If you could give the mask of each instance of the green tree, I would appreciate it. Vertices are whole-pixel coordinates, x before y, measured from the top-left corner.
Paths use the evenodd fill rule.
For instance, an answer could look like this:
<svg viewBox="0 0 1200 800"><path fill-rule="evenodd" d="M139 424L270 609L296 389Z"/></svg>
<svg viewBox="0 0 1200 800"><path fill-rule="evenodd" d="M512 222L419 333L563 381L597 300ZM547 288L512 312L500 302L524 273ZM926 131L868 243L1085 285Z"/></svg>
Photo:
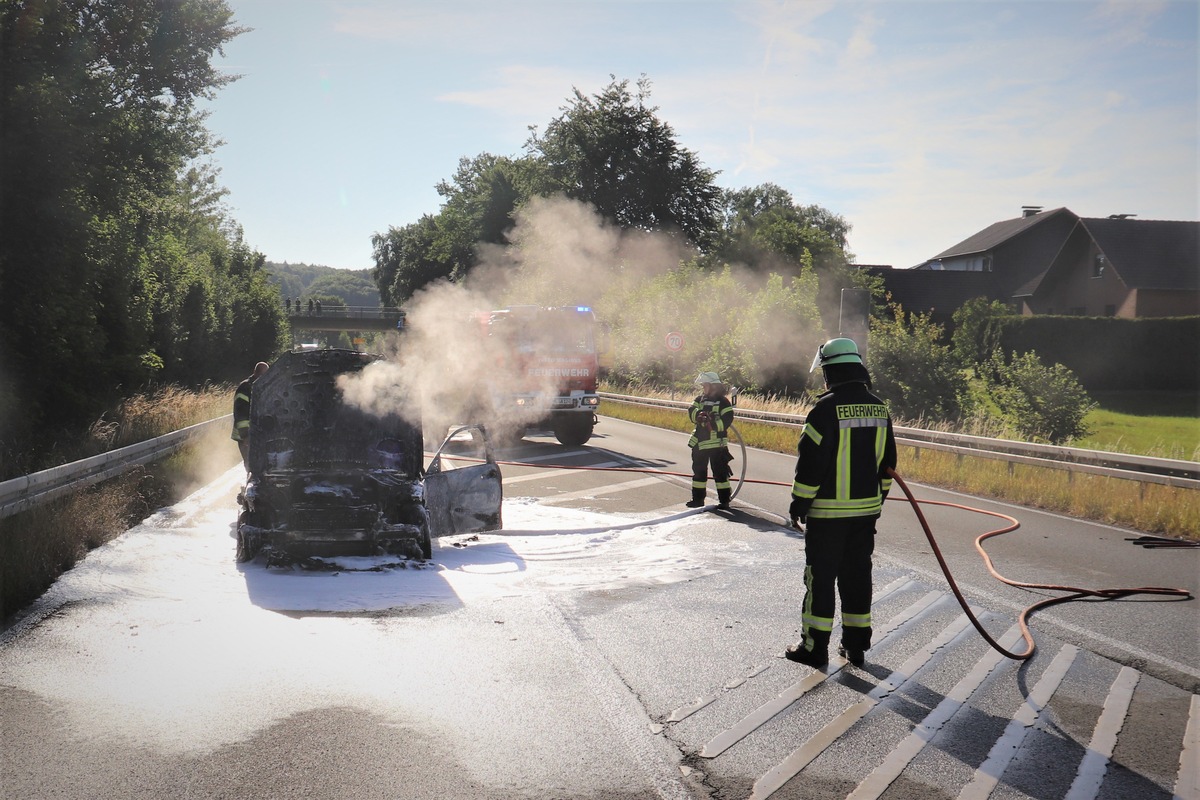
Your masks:
<svg viewBox="0 0 1200 800"><path fill-rule="evenodd" d="M931 322L928 315L907 313L898 305L893 307L892 315L874 319L870 330L867 360L874 386L880 396L888 402L893 414L901 420L931 422L954 420L961 416L967 395L967 382L951 349L942 342L943 328Z"/></svg>
<svg viewBox="0 0 1200 800"><path fill-rule="evenodd" d="M166 375L203 381L202 369L223 362L212 351L214 324L221 316L223 281L241 237L221 216L214 174L196 165L214 146L195 104L232 79L213 68L211 57L239 32L224 0L7 0L0 5L0 181L0 293L7 307L0 323L0 406L14 410L0 436L83 420L121 392ZM275 342L279 321L278 299L259 321L269 332L255 341Z"/></svg>
<svg viewBox="0 0 1200 800"><path fill-rule="evenodd" d="M999 321L1011 313L1001 301L990 301L984 297L975 297L966 302L953 313L954 330L951 339L953 349L963 366L971 368L979 375L979 366L989 363L1000 347L1002 328Z"/></svg>
<svg viewBox="0 0 1200 800"><path fill-rule="evenodd" d="M851 226L843 218L816 205L802 206L795 203L790 193L773 183L766 183L755 187L723 192L724 215L722 228L715 251L719 258L732 263L740 263L766 270L782 266L789 271L798 272L803 253L809 253L818 272L847 263L847 237Z"/></svg>
<svg viewBox="0 0 1200 800"><path fill-rule="evenodd" d="M603 217L624 228L682 233L692 243L706 249L719 226L720 191L713 181L717 173L702 166L696 154L680 146L670 125L659 119L657 107L649 106L650 82L644 75L632 91L628 80L613 80L606 88L589 98L577 89L540 136L534 128L526 145L527 154L537 159L542 167L536 193L544 195L560 194L592 205Z"/></svg>
<svg viewBox="0 0 1200 800"><path fill-rule="evenodd" d="M401 306L418 290L433 281L455 278L455 263L439 259L436 245L441 234L438 218L425 214L418 222L400 228L392 227L384 234L375 233L372 237L374 267L373 275L380 292L381 303L386 306Z"/></svg>
<svg viewBox="0 0 1200 800"><path fill-rule="evenodd" d="M312 281L305 289L306 294L321 299L323 303L336 298L338 303L351 306L360 306L375 307L379 305L379 293L370 275L370 270L348 270L331 268Z"/></svg>
<svg viewBox="0 0 1200 800"><path fill-rule="evenodd" d="M600 317L611 324L616 353L616 381L689 384L696 371L715 369L726 383L756 390L779 390L786 386L801 387L806 380L807 360L802 371L796 368L804 359L796 353L811 353L822 339L815 299L816 285L810 269L794 280L773 273L755 286L748 285L728 267L713 271L692 260L652 279L604 295L597 307ZM672 330L684 334L685 350L675 355L666 353L663 337Z"/></svg>
<svg viewBox="0 0 1200 800"><path fill-rule="evenodd" d="M1020 354L1013 353L1007 364L997 358L990 372L995 376L990 387L991 396L1003 419L1015 429L1018 434L1031 440L1060 444L1087 435L1088 429L1082 420L1096 406L1070 369L1060 364L1047 367L1035 352Z"/></svg>
<svg viewBox="0 0 1200 800"><path fill-rule="evenodd" d="M806 256L818 280L819 291L818 300L826 330L837 330L841 290L847 288L872 288L874 295L879 293L870 276L851 267L852 256L847 249L847 239L851 226L843 217L819 206L797 204L789 192L773 183L765 183L757 186L724 192L722 227L709 258L711 263L738 263L760 272L778 272L789 275L797 275Z"/></svg>
<svg viewBox="0 0 1200 800"><path fill-rule="evenodd" d="M443 235L438 247L442 260L455 262L457 274L464 274L472 265L474 249L478 243L505 244L507 234L513 227L513 212L531 196L533 188L541 179L539 165L531 158L515 159L484 153L473 159L462 158L452 180L439 182L436 187L438 194L445 199L438 219Z"/></svg>

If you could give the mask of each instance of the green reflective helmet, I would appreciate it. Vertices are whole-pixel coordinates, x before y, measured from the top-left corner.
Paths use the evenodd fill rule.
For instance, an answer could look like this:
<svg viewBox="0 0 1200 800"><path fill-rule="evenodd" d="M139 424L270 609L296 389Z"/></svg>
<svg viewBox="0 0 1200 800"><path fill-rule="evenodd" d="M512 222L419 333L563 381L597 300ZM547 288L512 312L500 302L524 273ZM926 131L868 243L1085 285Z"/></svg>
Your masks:
<svg viewBox="0 0 1200 800"><path fill-rule="evenodd" d="M814 372L818 366L823 367L833 364L850 363L863 364L862 358L854 341L848 338L834 338L821 345L818 349L809 371Z"/></svg>
<svg viewBox="0 0 1200 800"><path fill-rule="evenodd" d="M720 384L720 379L717 373L713 372L701 372L694 383L698 386L705 384Z"/></svg>

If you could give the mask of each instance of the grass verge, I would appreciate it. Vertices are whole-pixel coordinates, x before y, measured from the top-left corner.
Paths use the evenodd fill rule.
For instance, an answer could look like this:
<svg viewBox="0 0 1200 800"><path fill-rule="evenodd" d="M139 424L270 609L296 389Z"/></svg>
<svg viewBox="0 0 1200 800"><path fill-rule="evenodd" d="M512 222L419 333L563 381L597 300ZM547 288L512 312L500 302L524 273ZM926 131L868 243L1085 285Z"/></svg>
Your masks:
<svg viewBox="0 0 1200 800"><path fill-rule="evenodd" d="M5 628L13 623L21 611L93 549L117 537L157 509L178 501L195 489L206 484L241 460L237 448L224 429L203 436L166 459L134 469L113 479L0 521L0 620ZM158 436L228 413L232 400L232 386L214 386L195 393L172 388L128 400L109 417L94 424L72 452L59 454L63 463Z"/></svg>
<svg viewBox="0 0 1200 800"><path fill-rule="evenodd" d="M990 498L1166 536L1200 540L1200 491L1156 485L1019 464L1010 465L1006 462L901 446L897 471L905 480ZM599 414L681 432L690 432L692 427L685 412L602 400ZM794 455L799 431L742 419L735 424L747 446Z"/></svg>

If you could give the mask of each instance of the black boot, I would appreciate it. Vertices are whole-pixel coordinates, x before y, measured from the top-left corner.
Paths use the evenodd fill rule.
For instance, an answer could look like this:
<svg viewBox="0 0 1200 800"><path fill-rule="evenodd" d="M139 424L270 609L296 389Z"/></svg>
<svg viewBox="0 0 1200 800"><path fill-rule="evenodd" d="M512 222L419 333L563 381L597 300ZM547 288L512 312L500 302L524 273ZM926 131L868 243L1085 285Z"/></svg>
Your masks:
<svg viewBox="0 0 1200 800"><path fill-rule="evenodd" d="M786 649L785 656L788 660L817 668L825 666L828 662L829 632L808 629L801 640Z"/></svg>
<svg viewBox="0 0 1200 800"><path fill-rule="evenodd" d="M693 508L699 508L705 506L706 490L702 489L692 489L692 499L685 503L686 507Z"/></svg>
<svg viewBox="0 0 1200 800"><path fill-rule="evenodd" d="M787 648L785 656L788 660L817 668L825 666L828 662L828 653L827 648L817 648L809 649L805 648L805 642L801 641Z"/></svg>
<svg viewBox="0 0 1200 800"><path fill-rule="evenodd" d="M718 503L717 508L723 510L729 510L732 491L729 489L718 489Z"/></svg>
<svg viewBox="0 0 1200 800"><path fill-rule="evenodd" d="M848 661L855 666L862 667L865 661L865 650L847 647L844 643L839 648L839 654Z"/></svg>

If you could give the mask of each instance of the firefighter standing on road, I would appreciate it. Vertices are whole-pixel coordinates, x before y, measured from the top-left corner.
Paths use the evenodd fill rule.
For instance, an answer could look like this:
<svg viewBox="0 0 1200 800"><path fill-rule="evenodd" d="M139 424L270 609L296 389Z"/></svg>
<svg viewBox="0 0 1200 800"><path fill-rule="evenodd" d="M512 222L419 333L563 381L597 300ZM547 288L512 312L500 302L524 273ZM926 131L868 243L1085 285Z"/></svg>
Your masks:
<svg viewBox="0 0 1200 800"><path fill-rule="evenodd" d="M886 470L896 467L897 453L892 423L885 403L870 391L870 377L853 340L835 337L820 347L810 370L822 367L826 389L808 415L801 436L789 511L794 526L805 530L806 562L801 641L786 650L787 659L815 667L826 665L835 609L835 585L841 600L842 631L840 653L850 662L861 667L871 640L872 558L877 521L892 481Z"/></svg>
<svg viewBox="0 0 1200 800"><path fill-rule="evenodd" d="M727 432L733 421L734 413L732 405L717 374L713 372L703 372L697 377L696 384L701 387L702 394L696 397L688 412L689 418L695 425L695 430L688 443L692 451L693 478L692 483L692 499L684 505L691 508L701 508L705 503L708 470L710 463L718 497L718 509L728 509L731 497L730 468L731 455L728 449Z"/></svg>
<svg viewBox="0 0 1200 800"><path fill-rule="evenodd" d="M233 408L233 430L230 438L237 441L244 465L248 473L249 440L250 428L250 406L253 382L269 370L269 365L265 362L258 362L251 375L242 381L236 389Z"/></svg>

